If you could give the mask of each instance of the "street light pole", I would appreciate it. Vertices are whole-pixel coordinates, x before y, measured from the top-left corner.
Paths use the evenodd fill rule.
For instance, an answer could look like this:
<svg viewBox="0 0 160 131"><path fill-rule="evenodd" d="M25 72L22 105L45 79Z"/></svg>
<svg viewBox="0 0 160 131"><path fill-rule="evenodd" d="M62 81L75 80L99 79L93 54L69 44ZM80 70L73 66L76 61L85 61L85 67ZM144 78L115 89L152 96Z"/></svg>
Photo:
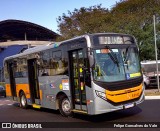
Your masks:
<svg viewBox="0 0 160 131"><path fill-rule="evenodd" d="M153 15L154 27L154 32L155 46L155 52L156 62L156 66L157 78L157 82L158 90L160 93L159 81L159 77L158 64L158 58L157 51L157 47L156 38L157 40L156 35L156 28L155 15Z"/></svg>

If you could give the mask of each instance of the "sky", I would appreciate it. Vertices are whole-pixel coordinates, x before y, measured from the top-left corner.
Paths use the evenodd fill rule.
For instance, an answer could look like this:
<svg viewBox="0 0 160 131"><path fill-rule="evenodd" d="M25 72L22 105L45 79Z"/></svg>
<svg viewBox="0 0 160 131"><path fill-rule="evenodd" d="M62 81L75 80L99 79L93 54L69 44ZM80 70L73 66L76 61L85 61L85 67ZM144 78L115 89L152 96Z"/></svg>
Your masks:
<svg viewBox="0 0 160 131"><path fill-rule="evenodd" d="M74 11L75 8L79 9L82 7L87 7L85 8L92 6L102 4L102 7L108 8L109 9L113 7L119 0L67 0L69 1L65 0L0 0L0 21L11 19L13 19L27 21L43 26L53 31L58 33L57 28L58 30L58 25L56 19L59 17L57 16L62 16L63 13L67 14L68 11Z"/></svg>

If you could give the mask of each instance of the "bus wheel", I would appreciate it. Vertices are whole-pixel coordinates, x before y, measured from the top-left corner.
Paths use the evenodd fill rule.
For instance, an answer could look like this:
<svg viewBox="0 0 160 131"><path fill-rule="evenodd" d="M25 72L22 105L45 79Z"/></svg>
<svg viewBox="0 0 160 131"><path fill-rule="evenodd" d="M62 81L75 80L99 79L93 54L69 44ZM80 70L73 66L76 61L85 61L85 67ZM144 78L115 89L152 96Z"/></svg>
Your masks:
<svg viewBox="0 0 160 131"><path fill-rule="evenodd" d="M72 116L73 114L73 112L71 110L71 104L68 98L64 95L62 95L59 99L59 110L62 115L63 116L67 117L68 116Z"/></svg>
<svg viewBox="0 0 160 131"><path fill-rule="evenodd" d="M26 109L28 106L26 97L24 93L22 92L20 96L20 107Z"/></svg>

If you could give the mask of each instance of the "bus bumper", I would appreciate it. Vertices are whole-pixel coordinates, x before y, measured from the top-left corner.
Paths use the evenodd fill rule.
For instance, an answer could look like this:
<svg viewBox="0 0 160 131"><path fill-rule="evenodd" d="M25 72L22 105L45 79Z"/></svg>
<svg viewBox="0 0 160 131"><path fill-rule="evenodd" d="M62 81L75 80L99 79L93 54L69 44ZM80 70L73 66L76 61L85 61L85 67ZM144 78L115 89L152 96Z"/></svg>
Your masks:
<svg viewBox="0 0 160 131"><path fill-rule="evenodd" d="M144 95L144 88L142 92L142 93L138 100L134 100L126 104L114 105L107 101L102 99L103 98L97 97L95 97L95 100L94 109L92 113L90 112L93 116L94 113L96 115L106 113L115 111L120 110L121 110L133 107L143 102L145 98Z"/></svg>

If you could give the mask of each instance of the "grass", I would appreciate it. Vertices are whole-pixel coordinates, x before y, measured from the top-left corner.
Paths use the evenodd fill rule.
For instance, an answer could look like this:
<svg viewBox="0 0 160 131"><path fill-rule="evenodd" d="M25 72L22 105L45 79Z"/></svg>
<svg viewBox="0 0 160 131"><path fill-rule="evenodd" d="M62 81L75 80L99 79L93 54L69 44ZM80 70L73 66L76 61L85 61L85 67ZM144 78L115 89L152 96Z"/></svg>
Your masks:
<svg viewBox="0 0 160 131"><path fill-rule="evenodd" d="M157 88L151 89L146 89L145 91L145 95L148 96L158 96L159 95L160 97L160 92L158 90L158 86Z"/></svg>

